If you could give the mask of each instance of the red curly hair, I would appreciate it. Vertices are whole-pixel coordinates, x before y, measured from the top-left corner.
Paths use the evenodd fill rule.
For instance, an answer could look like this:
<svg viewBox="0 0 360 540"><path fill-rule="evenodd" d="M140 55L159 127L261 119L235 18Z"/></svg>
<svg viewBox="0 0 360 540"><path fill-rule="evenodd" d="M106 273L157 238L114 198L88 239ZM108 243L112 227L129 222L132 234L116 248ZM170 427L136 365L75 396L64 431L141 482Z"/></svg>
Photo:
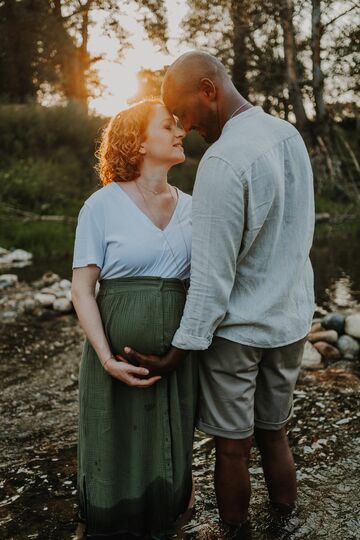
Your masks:
<svg viewBox="0 0 360 540"><path fill-rule="evenodd" d="M140 176L140 167L144 157L139 152L141 143L145 140L147 127L155 105L164 105L160 98L148 98L120 112L111 119L109 123L105 128L102 135L99 148L95 154L98 159L98 163L96 169L103 185L116 181L130 181L134 180Z"/></svg>

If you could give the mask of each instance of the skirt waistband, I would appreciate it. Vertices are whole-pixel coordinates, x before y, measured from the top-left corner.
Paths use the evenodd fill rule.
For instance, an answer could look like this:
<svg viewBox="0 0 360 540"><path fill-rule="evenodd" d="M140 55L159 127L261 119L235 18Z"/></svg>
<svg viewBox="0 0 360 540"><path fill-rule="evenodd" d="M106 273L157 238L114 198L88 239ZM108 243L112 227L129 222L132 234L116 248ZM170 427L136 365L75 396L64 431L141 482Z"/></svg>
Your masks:
<svg viewBox="0 0 360 540"><path fill-rule="evenodd" d="M140 276L138 277L130 277L106 279L99 282L100 287L98 295L104 295L108 293L120 291L126 291L147 290L151 289L156 290L163 290L186 291L188 287L188 280L181 280L177 278L145 277Z"/></svg>

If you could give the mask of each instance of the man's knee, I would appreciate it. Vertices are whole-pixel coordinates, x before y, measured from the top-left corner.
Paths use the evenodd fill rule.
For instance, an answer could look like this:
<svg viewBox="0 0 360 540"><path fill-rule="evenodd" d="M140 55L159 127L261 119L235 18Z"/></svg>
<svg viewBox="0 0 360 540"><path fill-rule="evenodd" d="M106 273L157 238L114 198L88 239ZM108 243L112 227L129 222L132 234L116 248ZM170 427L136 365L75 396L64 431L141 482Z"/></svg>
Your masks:
<svg viewBox="0 0 360 540"><path fill-rule="evenodd" d="M287 444L287 437L286 428L282 427L281 429L277 430L266 430L258 428L255 428L254 433L254 437L257 445L260 450L263 448L272 447L279 444Z"/></svg>
<svg viewBox="0 0 360 540"><path fill-rule="evenodd" d="M252 436L245 439L227 439L219 437L215 437L215 441L216 451L217 458L223 459L234 460L238 459L243 461L243 459L248 460L250 456L251 449L253 444L253 438Z"/></svg>

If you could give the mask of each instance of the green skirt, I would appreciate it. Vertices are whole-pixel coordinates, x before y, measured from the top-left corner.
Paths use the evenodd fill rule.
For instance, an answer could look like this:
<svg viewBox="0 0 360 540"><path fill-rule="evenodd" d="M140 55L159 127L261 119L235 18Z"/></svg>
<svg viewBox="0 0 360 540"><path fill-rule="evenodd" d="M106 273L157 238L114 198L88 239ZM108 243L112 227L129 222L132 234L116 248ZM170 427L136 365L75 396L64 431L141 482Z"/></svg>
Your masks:
<svg viewBox="0 0 360 540"><path fill-rule="evenodd" d="M167 538L173 531L174 523L179 515L186 510L192 490L191 464L198 382L197 375L198 367L193 353L189 353L176 370L149 388L142 389L129 387L106 373L90 343L86 339L80 370L79 385L80 413L78 455L78 483L81 513L87 524L87 535L118 535L126 533L151 539ZM178 279L146 278L119 278L101 281L97 302L105 331L113 354L121 354L126 344L142 353L163 355L170 346L173 335L180 323L186 296L183 284Z"/></svg>

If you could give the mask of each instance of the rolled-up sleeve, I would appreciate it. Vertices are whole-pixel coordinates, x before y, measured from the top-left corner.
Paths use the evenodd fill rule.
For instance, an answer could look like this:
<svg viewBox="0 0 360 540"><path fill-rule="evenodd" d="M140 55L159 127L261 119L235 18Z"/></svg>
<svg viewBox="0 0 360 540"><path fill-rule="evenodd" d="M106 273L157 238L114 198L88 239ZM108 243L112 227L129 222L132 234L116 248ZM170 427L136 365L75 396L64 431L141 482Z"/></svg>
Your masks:
<svg viewBox="0 0 360 540"><path fill-rule="evenodd" d="M104 262L105 251L104 230L104 225L103 212L97 208L92 208L85 203L80 211L76 230L72 268L84 267L90 264L94 264L102 269Z"/></svg>
<svg viewBox="0 0 360 540"><path fill-rule="evenodd" d="M214 332L225 316L228 308L230 296L234 285L238 257L243 236L245 192L243 175L235 172L227 162L220 158L211 156L207 158L200 164L193 192L193 204L191 278L190 286L180 326L174 336L172 343L177 348L188 350L205 350L210 346Z"/></svg>

